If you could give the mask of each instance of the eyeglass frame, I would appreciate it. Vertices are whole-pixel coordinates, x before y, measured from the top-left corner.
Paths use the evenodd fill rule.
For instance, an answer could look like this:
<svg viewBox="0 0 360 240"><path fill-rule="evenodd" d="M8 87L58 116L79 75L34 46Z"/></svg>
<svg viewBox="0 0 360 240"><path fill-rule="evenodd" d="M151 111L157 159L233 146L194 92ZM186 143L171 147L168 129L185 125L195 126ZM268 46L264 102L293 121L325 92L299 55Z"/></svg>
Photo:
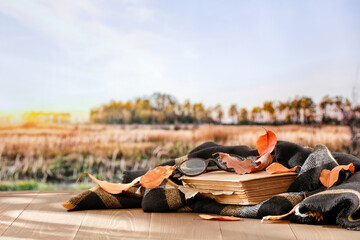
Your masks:
<svg viewBox="0 0 360 240"><path fill-rule="evenodd" d="M209 171L219 170L219 169L230 172L234 172L234 169L221 166L220 162L219 164L220 157L216 157L218 158L210 158L206 159L200 158L189 158L183 161L175 166L175 171L177 171L186 176L196 176L200 175L205 172L211 170ZM193 175L185 173L180 167L182 164L191 160L200 160L206 163L204 170L201 172ZM216 169L209 169L209 166L208 166L210 162L214 162L218 168Z"/></svg>

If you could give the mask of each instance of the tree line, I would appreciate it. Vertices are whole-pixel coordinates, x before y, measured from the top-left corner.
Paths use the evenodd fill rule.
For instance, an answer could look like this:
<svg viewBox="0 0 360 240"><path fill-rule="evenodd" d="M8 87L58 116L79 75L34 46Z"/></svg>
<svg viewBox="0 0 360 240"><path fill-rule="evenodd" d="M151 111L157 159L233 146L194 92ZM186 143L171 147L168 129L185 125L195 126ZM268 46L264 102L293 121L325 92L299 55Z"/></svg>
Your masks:
<svg viewBox="0 0 360 240"><path fill-rule="evenodd" d="M257 106L249 109L233 104L226 110L220 105L206 107L201 103L192 103L188 100L181 104L173 95L159 93L155 93L149 97L138 98L132 101L123 102L121 101L111 101L110 103L91 109L90 116L90 121L95 123L118 124L166 124L189 123L196 124L209 123L220 124L225 122L232 124L343 124L348 125L355 120L358 122L360 115L360 106L352 104L349 100L340 96L324 96L321 101L317 104L309 97L295 97L286 101L265 101L262 106Z"/></svg>

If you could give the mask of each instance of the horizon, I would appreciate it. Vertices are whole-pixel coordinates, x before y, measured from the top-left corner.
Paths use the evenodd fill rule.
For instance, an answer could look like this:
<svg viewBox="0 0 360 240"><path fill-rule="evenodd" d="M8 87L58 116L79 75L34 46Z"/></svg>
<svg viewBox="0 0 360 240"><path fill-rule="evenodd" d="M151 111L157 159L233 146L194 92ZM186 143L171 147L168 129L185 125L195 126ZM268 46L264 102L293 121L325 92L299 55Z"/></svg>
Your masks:
<svg viewBox="0 0 360 240"><path fill-rule="evenodd" d="M17 116L29 111L68 112L76 119L88 120L90 109L112 101L126 101L158 92L172 94L182 103L188 98L192 103L201 102L208 106L220 104L227 109L232 103L248 109L260 105L265 101L285 101L296 96L309 96L317 103L326 95L339 95L355 101L359 101L360 63L360 1L294 1L290 2L246 1L230 1L226 2L206 1L195 2L187 1L178 2L154 1L79 1L75 2L19 1L0 1L0 73L3 92L0 96L0 116L12 115Z"/></svg>
<svg viewBox="0 0 360 240"><path fill-rule="evenodd" d="M0 124L7 123L26 123L30 120L28 116L34 115L51 116L64 116L69 119L69 123L83 123L87 122L90 123L94 121L91 118L91 111L97 111L102 108L114 103L115 103L123 106L130 102L133 108L137 109L136 105L137 100L150 100L150 104L156 103L151 100L155 94L168 95L165 93L154 93L151 95L145 96L123 101L118 101L112 100L108 102L91 108L87 117L83 117L85 114L78 115L68 112L59 112L33 111L19 112L16 114L0 114ZM240 117L241 111L243 109L247 110L248 117L256 108L260 108L263 113L267 111L265 105L266 102L270 102L275 111L278 111L278 114L283 115L284 110L279 110L279 104L287 103L290 108L293 100L300 100L303 98L309 98L306 96L295 96L284 101L279 101L275 100L265 101L261 104L252 108L247 108L236 104L232 104L236 107L237 117ZM191 105L201 104L204 108L213 112L212 115L216 112L215 108L220 105L223 113L223 119L220 123L227 124L233 124L233 116L230 115L229 111L232 106L225 107L220 104L216 106L214 105L210 106L200 102L193 102L189 99L183 102L178 101L175 96L171 96L175 101L175 105L184 106L188 100ZM333 102L338 100L336 98L340 97L340 99L345 105L347 100L354 109L360 105L352 103L349 99L342 96L334 96L324 95L322 101L328 102L330 99L330 108L338 105ZM314 116L319 122L319 118L322 114L321 106L321 101L316 102L310 97L315 114ZM340 113L335 109L329 110L329 106L326 111L329 111L336 115ZM211 116L214 120L217 117ZM311 108L309 104L306 108Z"/></svg>

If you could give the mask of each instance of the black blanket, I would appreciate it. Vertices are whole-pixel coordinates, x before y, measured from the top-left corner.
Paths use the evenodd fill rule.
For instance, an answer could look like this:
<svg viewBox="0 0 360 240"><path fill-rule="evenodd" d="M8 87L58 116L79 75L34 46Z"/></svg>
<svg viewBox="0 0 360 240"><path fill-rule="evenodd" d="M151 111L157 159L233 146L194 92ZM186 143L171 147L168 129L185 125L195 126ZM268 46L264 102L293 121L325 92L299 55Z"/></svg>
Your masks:
<svg viewBox="0 0 360 240"><path fill-rule="evenodd" d="M183 193L178 190L179 180L171 177L163 182L159 187L152 189L145 189L133 186L129 191L114 195L107 193L97 186L67 201L63 205L68 211L91 209L118 208L141 208L145 211L153 212L182 211L217 214L253 218L261 218L268 215L280 215L288 212L299 204L294 214L289 217L291 221L302 223L319 224L336 224L344 228L352 230L360 230L360 160L352 155L335 152L331 153L324 145L318 145L313 149L306 148L290 142L278 141L274 151L276 161L287 167L301 166L295 180L291 185L288 192L274 196L256 205L250 206L228 205L218 203L211 199L197 196L186 200ZM162 165L173 165L181 162L189 157L210 158L214 153L219 152L234 154L244 157L259 155L257 151L246 146L224 146L211 142L207 142L194 149L186 156L169 161ZM354 175L347 171L341 171L337 182L329 189L323 186L319 179L320 173L323 169L332 169L339 165L346 165L353 162L355 169ZM123 182L126 183L131 181L135 178L144 174L148 170L125 172Z"/></svg>

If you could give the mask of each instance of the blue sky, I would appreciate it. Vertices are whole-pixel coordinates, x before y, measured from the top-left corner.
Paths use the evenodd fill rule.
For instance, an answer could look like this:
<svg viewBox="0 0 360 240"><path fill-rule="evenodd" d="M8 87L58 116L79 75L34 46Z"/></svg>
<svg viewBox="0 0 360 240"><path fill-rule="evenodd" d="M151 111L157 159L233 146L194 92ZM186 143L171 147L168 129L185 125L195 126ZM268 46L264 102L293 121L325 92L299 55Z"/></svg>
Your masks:
<svg viewBox="0 0 360 240"><path fill-rule="evenodd" d="M233 103L249 108L261 104L266 100L284 100L299 95L311 96L316 101L326 94L350 97L353 87L360 82L360 1L183 1L121 0L117 1L101 0L88 1L84 0L38 1L0 0L0 114L16 114L31 110L71 112L74 117L79 119L86 118L91 107L98 106L113 99L125 101L159 92L172 93L180 102L189 99L193 102L201 101L207 106L219 103L226 107Z"/></svg>

